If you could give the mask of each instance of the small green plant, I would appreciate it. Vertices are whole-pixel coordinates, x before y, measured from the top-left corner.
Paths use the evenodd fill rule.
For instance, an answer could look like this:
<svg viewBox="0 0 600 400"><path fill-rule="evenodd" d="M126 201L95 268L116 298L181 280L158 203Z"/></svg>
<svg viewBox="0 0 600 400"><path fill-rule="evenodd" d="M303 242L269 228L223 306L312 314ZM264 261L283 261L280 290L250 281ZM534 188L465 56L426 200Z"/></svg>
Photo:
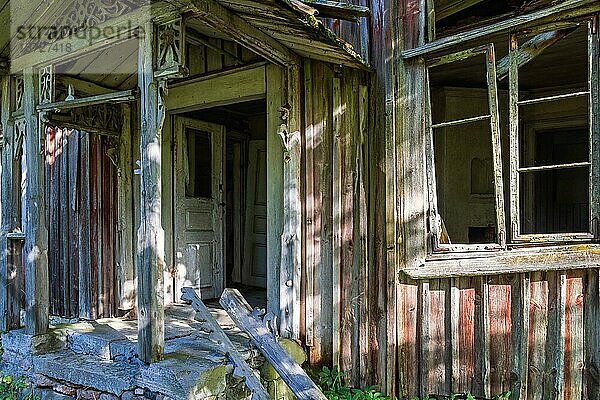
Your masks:
<svg viewBox="0 0 600 400"><path fill-rule="evenodd" d="M434 395L430 395L420 398L417 395L410 400L486 400L482 398L476 397L470 393L464 393L456 394L456 393L448 396ZM511 400L511 392L507 390L507 392L494 396L491 400Z"/></svg>
<svg viewBox="0 0 600 400"><path fill-rule="evenodd" d="M390 398L377 391L375 386L372 386L362 389L348 387L345 380L345 374L337 366L333 368L323 367L318 376L320 388L329 400L371 400L375 399L380 400L389 400Z"/></svg>
<svg viewBox="0 0 600 400"><path fill-rule="evenodd" d="M39 400L38 396L34 395L33 390L29 386L25 378L23 377L16 379L9 375L2 374L0 381L0 400Z"/></svg>

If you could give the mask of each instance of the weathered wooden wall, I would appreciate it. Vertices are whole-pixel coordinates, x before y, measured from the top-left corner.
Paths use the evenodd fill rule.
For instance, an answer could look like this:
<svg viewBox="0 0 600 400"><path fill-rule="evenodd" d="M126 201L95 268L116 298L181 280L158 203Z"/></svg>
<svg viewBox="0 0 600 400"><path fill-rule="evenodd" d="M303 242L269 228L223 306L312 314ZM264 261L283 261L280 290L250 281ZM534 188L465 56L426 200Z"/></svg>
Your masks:
<svg viewBox="0 0 600 400"><path fill-rule="evenodd" d="M598 372L598 313L599 299L597 270L572 270L493 276L455 278L420 281L402 280L399 292L400 395L404 398L428 394L470 393L487 397L511 390L515 399L590 399L597 398L599 389Z"/></svg>
<svg viewBox="0 0 600 400"><path fill-rule="evenodd" d="M374 254L375 239L374 226L368 221L374 221L376 213L382 213L383 209L377 209L373 200L371 176L375 173L376 145L371 130L371 107L369 99L369 76L364 72L347 69L334 70L329 64L306 60L304 68L305 114L305 183L306 243L304 256L305 274L304 329L311 362L315 364L339 365L353 384L377 383L380 368L379 353L381 330L385 331L385 320L378 302L382 269L376 266Z"/></svg>
<svg viewBox="0 0 600 400"><path fill-rule="evenodd" d="M46 181L46 191L49 237L50 313L68 318L79 317L90 318L111 317L115 312L115 265L116 191L115 168L107 153L111 145L108 138L70 129L48 128L47 133Z"/></svg>

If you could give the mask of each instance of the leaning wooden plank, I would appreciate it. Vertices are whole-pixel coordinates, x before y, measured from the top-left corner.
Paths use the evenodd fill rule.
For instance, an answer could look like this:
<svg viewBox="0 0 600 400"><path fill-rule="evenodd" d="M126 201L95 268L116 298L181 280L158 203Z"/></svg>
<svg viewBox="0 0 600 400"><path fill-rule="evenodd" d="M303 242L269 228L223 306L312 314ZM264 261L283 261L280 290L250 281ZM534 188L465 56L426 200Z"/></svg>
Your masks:
<svg viewBox="0 0 600 400"><path fill-rule="evenodd" d="M325 400L326 398L316 385L308 376L298 363L296 363L277 341L272 333L263 321L247 302L238 290L234 289L225 289L220 299L220 303L235 323L249 335L252 341L280 375L282 379L289 387L299 400Z"/></svg>
<svg viewBox="0 0 600 400"><path fill-rule="evenodd" d="M193 288L187 287L181 288L182 294L181 300L190 301L193 308L197 313L195 319L206 325L209 329L212 337L223 351L223 353L227 354L235 367L234 374L245 379L245 384L252 392L252 400L269 400L270 398L266 390L263 386L259 379L254 373L252 369L246 362L242 355L237 351L234 345L222 329L201 300Z"/></svg>
<svg viewBox="0 0 600 400"><path fill-rule="evenodd" d="M565 36L574 31L574 27L568 29L551 31L538 34L525 42L518 48L516 56L519 69L520 68L531 61L543 52L549 47L561 40ZM497 62L496 71L497 79L501 80L508 76L509 66L509 54Z"/></svg>

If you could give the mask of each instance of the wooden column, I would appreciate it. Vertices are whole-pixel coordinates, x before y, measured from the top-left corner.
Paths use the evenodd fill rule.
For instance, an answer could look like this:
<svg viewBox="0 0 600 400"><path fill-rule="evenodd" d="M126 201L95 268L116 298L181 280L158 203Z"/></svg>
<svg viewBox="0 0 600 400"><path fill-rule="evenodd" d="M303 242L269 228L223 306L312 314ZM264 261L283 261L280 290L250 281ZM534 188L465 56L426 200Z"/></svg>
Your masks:
<svg viewBox="0 0 600 400"><path fill-rule="evenodd" d="M25 233L24 259L25 269L26 330L28 334L37 335L46 333L48 328L49 304L48 259L48 231L46 226L45 179L45 167L43 139L36 107L37 84L33 68L28 68L23 72L24 90L23 108L26 127L25 140L25 147L27 172L26 185L25 219L24 223Z"/></svg>
<svg viewBox="0 0 600 400"><path fill-rule="evenodd" d="M133 206L134 202L133 197L133 170L131 116L131 110L129 105L123 105L123 123L122 134L119 145L119 163L117 180L118 221L118 247L119 251L118 255L119 259L117 270L118 294L118 306L121 311L132 309L135 305L135 294L136 292L134 284L135 275L134 250L134 227Z"/></svg>
<svg viewBox="0 0 600 400"><path fill-rule="evenodd" d="M7 233L11 231L12 201L12 124L10 120L10 105L11 93L10 76L3 76L2 81L1 119L3 136L1 167L1 177L0 204L2 207L0 226L0 331L7 331L8 294L7 290L8 286L8 260L9 250L8 246Z"/></svg>
<svg viewBox="0 0 600 400"><path fill-rule="evenodd" d="M284 230L282 238L282 245L280 279L280 335L290 338L300 339L300 321L301 309L300 305L302 233L301 228L302 213L300 197L301 193L301 89L301 77L300 64L298 63L287 67L287 99L288 103L285 108L284 117L287 127L281 133L285 149L284 154L283 181L284 193Z"/></svg>
<svg viewBox="0 0 600 400"><path fill-rule="evenodd" d="M164 304L163 281L164 257L164 233L161 223L162 204L161 199L161 132L164 107L160 93L162 83L154 79L154 24L148 21L144 26L144 32L140 36L138 62L138 85L140 89L140 114L141 118L140 147L141 171L141 223L138 232L137 254L138 260L138 288L137 292L138 314L138 348L140 360L148 363L162 359L164 347Z"/></svg>
<svg viewBox="0 0 600 400"><path fill-rule="evenodd" d="M279 277L281 262L281 240L283 232L283 220L284 186L283 169L284 157L281 139L277 134L282 122L279 109L283 103L285 93L283 71L281 67L270 63L266 68L267 90L267 166L267 183L267 278L267 310L275 315L280 315L280 281Z"/></svg>

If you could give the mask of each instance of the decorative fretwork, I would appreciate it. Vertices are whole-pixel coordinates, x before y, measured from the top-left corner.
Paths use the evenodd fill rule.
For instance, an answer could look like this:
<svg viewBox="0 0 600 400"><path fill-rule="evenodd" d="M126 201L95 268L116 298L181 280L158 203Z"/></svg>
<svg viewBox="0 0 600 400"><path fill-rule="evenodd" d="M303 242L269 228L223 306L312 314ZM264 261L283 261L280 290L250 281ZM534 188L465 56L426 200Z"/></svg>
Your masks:
<svg viewBox="0 0 600 400"><path fill-rule="evenodd" d="M178 77L187 75L187 71L185 65L185 26L182 17L170 22L158 25L158 44L157 42L158 53L156 77Z"/></svg>
<svg viewBox="0 0 600 400"><path fill-rule="evenodd" d="M121 131L122 125L122 114L120 106L112 104L100 104L92 106L73 109L71 113L71 123L79 129L93 131L101 130L107 132L111 132L118 135Z"/></svg>
<svg viewBox="0 0 600 400"><path fill-rule="evenodd" d="M23 153L23 143L25 136L27 127L27 123L25 118L20 118L15 120L14 124L13 149L13 156L14 160L19 160Z"/></svg>
<svg viewBox="0 0 600 400"><path fill-rule="evenodd" d="M17 76L14 81L15 87L15 111L21 111L23 110L24 88L24 81L22 76Z"/></svg>
<svg viewBox="0 0 600 400"><path fill-rule="evenodd" d="M52 65L50 65L40 69L39 74L39 104L45 104L50 103L54 101L54 69Z"/></svg>
<svg viewBox="0 0 600 400"><path fill-rule="evenodd" d="M12 47L16 57L45 47L62 39L76 35L81 36L85 30L98 26L108 21L131 12L144 6L150 4L150 0L74 0L68 7L60 12L55 20L45 26L58 28L56 30L46 29L41 35L32 39L28 39L25 43L19 44L18 48ZM91 30L88 35L92 34Z"/></svg>

